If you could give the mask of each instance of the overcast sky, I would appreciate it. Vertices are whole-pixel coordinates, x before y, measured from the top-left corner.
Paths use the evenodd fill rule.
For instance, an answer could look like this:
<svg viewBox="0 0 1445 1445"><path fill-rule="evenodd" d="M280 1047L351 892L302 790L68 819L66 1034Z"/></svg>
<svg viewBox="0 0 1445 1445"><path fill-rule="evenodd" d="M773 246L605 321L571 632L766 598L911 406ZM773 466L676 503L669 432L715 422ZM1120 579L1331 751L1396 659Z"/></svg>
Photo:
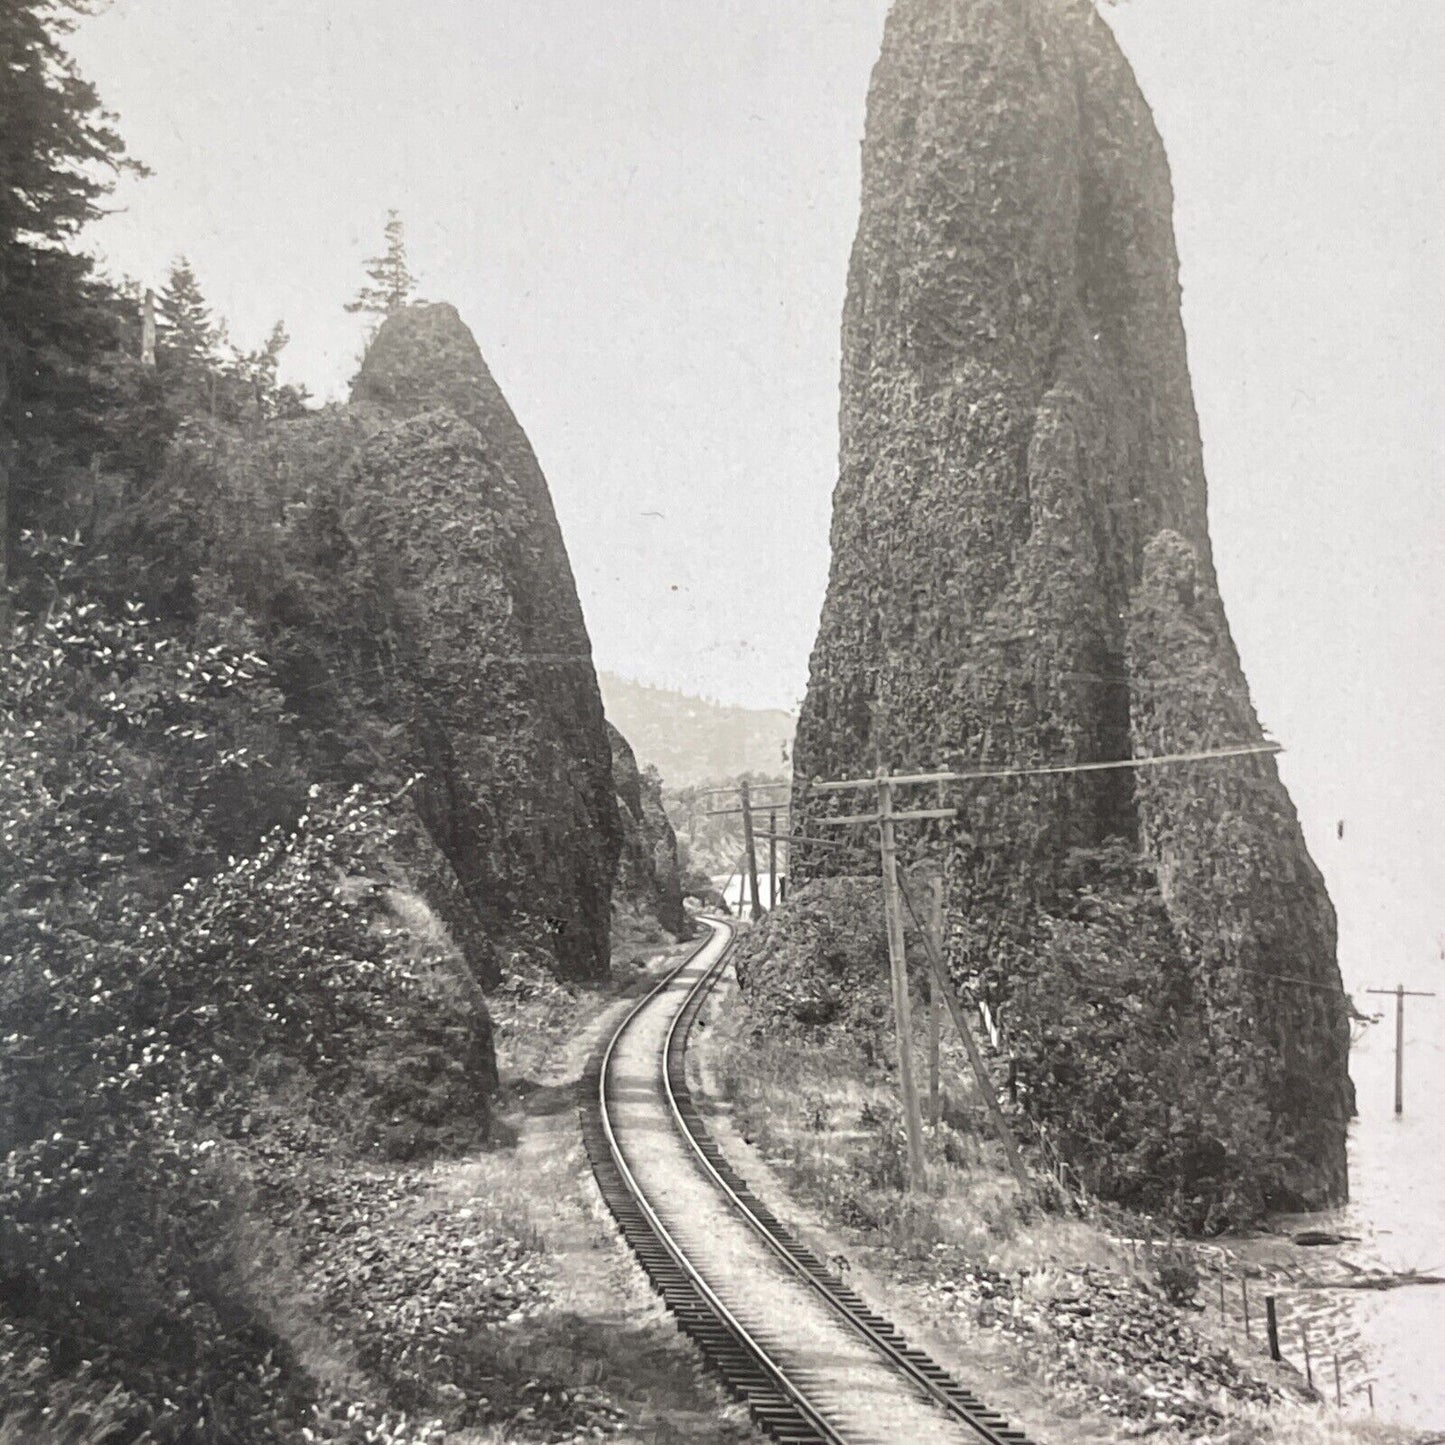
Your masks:
<svg viewBox="0 0 1445 1445"><path fill-rule="evenodd" d="M858 196L858 141L886 0L414 0L117 0L76 35L74 48L153 178L128 183L94 239L113 269L158 285L170 258L185 252L239 341L254 343L281 316L294 336L287 371L323 396L340 395L357 359L359 324L342 312L392 205L402 210L424 295L458 305L537 448L566 534L600 666L748 705L797 706L821 601L837 443L838 326ZM1213 534L1225 598L1263 720L1291 750L1284 767L1341 910L1351 982L1430 978L1434 937L1445 932L1444 796L1437 753L1445 702L1441 583L1445 568L1441 425L1445 346L1445 191L1438 93L1445 62L1445 7L1408 0L1135 0L1109 12L1157 115L1173 164L1190 349L1210 479Z"/></svg>

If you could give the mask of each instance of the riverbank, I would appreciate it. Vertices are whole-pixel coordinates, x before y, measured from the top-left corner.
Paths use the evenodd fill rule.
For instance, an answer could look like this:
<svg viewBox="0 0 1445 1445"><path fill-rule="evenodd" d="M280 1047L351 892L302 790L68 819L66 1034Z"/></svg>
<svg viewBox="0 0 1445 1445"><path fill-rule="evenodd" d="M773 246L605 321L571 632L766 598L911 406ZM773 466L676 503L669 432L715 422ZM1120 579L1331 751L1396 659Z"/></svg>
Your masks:
<svg viewBox="0 0 1445 1445"><path fill-rule="evenodd" d="M1445 1053L1425 1012L1406 1013L1404 1112L1399 1118L1393 1112L1394 1028L1389 999L1376 1024L1357 1028L1350 1061L1360 1110L1349 1131L1351 1202L1329 1213L1272 1220L1272 1233L1231 1243L1242 1267L1274 1279L1288 1356L1300 1361L1307 1330L1316 1359L1342 1358L1346 1391L1370 1389L1381 1416L1445 1437L1445 1372L1439 1367L1440 1339L1445 1336L1445 1286L1425 1282L1445 1273L1445 1154L1435 1102L1445 1087ZM1371 978L1363 967L1346 960L1346 976L1358 1001L1380 1003L1363 992ZM1289 1240L1304 1230L1339 1238L1339 1243L1298 1249ZM1406 988L1429 989L1436 981L1424 965L1407 976Z"/></svg>
<svg viewBox="0 0 1445 1445"><path fill-rule="evenodd" d="M753 1037L730 985L714 996L693 1052L699 1096L708 1098L718 1142L751 1184L815 1249L838 1262L865 1298L985 1398L1042 1441L1109 1441L1142 1437L1206 1445L1406 1445L1429 1437L1372 1419L1362 1401L1342 1411L1310 1390L1296 1369L1269 1361L1260 1331L1242 1344L1232 1317L1211 1309L1211 1252L1149 1239L1147 1222L1096 1212L1085 1218L1043 1211L1023 1198L993 1147L980 1139L975 1101L964 1088L950 1092L930 1141L930 1187L924 1194L906 1195L903 1140L891 1076L844 1044L805 1051Z"/></svg>

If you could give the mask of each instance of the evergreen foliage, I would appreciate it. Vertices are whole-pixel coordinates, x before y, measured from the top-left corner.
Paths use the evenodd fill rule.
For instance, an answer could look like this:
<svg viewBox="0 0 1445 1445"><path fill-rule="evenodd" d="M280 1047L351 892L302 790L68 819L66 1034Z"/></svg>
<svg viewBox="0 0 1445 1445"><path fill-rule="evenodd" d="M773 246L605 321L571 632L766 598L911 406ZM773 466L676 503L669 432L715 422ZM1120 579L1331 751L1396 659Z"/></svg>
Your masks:
<svg viewBox="0 0 1445 1445"><path fill-rule="evenodd" d="M114 293L94 278L91 259L73 247L80 228L96 217L118 171L130 165L121 140L91 84L81 77L63 47L63 38L84 6L77 0L14 0L0 9L0 251L0 528L7 553L19 528L29 523L46 503L45 487L56 459L72 460L87 447L97 399L93 366L99 356L114 347L120 322Z"/></svg>
<svg viewBox="0 0 1445 1445"><path fill-rule="evenodd" d="M173 264L158 302L157 365L169 399L183 410L214 409L220 334L190 262L181 256Z"/></svg>
<svg viewBox="0 0 1445 1445"><path fill-rule="evenodd" d="M219 330L214 322L191 264L182 256L172 265L166 286L159 299L158 357L170 357L177 367L203 369L215 361Z"/></svg>
<svg viewBox="0 0 1445 1445"><path fill-rule="evenodd" d="M0 1060L0 1304L65 1377L83 1360L104 1387L123 1382L125 1428L115 1439L258 1441L304 1413L309 1387L234 1289L226 1141L244 1142L257 1098L284 1083L352 1147L417 1152L486 1119L491 1057L485 1008L453 959L426 963L387 908L395 829L385 805L353 790L307 786L283 737L289 725L267 667L241 617L209 609L187 639L132 602L114 608L71 591L87 570L72 544L32 538L29 570L56 583L44 612L18 615L0 674L0 1034L7 1043ZM24 1379L0 1383L0 1418L33 1405Z"/></svg>
<svg viewBox="0 0 1445 1445"><path fill-rule="evenodd" d="M242 1285L236 1225L257 1110L343 1155L421 1156L484 1130L496 1079L486 1002L441 927L412 931L403 908L415 821L393 775L379 788L374 761L333 767L349 717L320 711L297 717L282 682L306 700L304 642L274 667L266 654L296 623L297 575L325 562L336 511L304 504L323 476L335 488L356 438L286 470L282 432L305 408L305 391L280 384L284 325L250 352L231 346L190 263L178 260L161 297L157 366L141 361L141 293L100 283L74 242L126 158L109 119L62 49L79 0L22 0L0 9L0 497L13 502L5 532L16 564L0 591L14 611L0 637L0 1346L0 1436L42 1439L50 1421L83 1418L99 1440L172 1442L361 1439L361 1427L317 1425L315 1383L256 1312ZM304 1167L300 1143L289 1135L265 1141L273 1169Z"/></svg>
<svg viewBox="0 0 1445 1445"><path fill-rule="evenodd" d="M175 420L200 413L238 424L301 415L307 399L305 389L282 385L279 380L280 359L290 339L283 322L276 322L263 345L247 353L230 344L225 324L215 319L193 267L183 256L173 264L158 304L157 367L168 409Z"/></svg>
<svg viewBox="0 0 1445 1445"><path fill-rule="evenodd" d="M48 246L71 237L99 213L100 200L110 189L105 173L122 163L125 148L93 86L80 76L60 40L73 26L70 16L85 9L77 0L13 0L0 15L0 65L7 77L0 99L0 133L6 140L0 152L0 242L7 250L20 242L28 248ZM11 278L24 258L7 255L6 270Z"/></svg>
<svg viewBox="0 0 1445 1445"><path fill-rule="evenodd" d="M404 224L398 211L391 209L384 232L385 247L382 253L366 262L367 282L363 284L355 298L346 307L347 312L368 314L383 318L407 304L416 292L416 280L409 268L405 241Z"/></svg>

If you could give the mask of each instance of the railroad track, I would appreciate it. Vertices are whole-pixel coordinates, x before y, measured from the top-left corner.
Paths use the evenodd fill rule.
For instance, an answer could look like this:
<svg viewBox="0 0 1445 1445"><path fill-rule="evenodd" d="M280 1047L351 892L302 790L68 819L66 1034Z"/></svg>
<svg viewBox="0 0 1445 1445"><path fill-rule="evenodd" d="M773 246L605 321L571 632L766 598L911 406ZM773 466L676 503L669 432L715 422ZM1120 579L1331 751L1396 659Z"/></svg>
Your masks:
<svg viewBox="0 0 1445 1445"><path fill-rule="evenodd" d="M780 1441L859 1445L863 1442L983 1441L993 1445L1028 1445L1028 1439L906 1340L786 1228L728 1164L707 1129L686 1082L685 1050L700 1010L725 968L734 930L728 923L709 922L709 937L632 1008L615 1032L598 1046L584 1075L581 1111L584 1142L603 1197L667 1307L760 1426Z"/></svg>

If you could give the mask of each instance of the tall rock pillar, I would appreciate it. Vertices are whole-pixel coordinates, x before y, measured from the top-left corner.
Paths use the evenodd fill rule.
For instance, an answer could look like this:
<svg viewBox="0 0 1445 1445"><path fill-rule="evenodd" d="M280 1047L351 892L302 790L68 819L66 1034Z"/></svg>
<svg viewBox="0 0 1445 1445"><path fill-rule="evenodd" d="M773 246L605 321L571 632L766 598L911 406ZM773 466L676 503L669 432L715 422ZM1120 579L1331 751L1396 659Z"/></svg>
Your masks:
<svg viewBox="0 0 1445 1445"><path fill-rule="evenodd" d="M1153 120L1124 56L1088 0L895 0L869 94L861 212L844 311L840 473L834 500L831 573L795 748L797 778L978 763L999 766L1096 761L1261 738L1218 591L1208 533L1202 452L1186 359L1168 165ZM1022 1024L1029 1009L998 960L1041 958L1091 879L1089 858L1126 854L1141 867L1140 915L1161 906L1189 997L1158 1025L1173 1047L1215 1061L1240 1101L1264 1121L1250 1136L1202 1121L1196 1159L1226 1156L1220 1172L1260 1173L1263 1203L1326 1203L1344 1192L1346 1008L1334 955L1333 914L1271 760L1216 771L1135 777L1122 771L972 789L966 839L945 825L910 832L914 852L948 856L952 910L975 945L956 948L955 965L991 983ZM795 818L801 827L834 802L798 787ZM1265 974L1301 979L1293 995L1259 983ZM1189 572L1187 607L1166 577ZM1217 829L1202 819L1213 808L1228 816Z"/></svg>

